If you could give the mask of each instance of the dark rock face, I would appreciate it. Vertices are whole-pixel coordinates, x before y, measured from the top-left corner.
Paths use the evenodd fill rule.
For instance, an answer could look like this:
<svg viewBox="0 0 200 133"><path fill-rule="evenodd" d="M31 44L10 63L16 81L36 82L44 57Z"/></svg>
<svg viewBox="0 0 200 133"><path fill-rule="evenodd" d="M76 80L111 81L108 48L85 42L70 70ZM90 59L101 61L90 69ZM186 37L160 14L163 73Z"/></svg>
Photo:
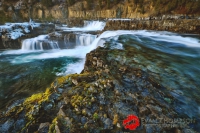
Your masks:
<svg viewBox="0 0 200 133"><path fill-rule="evenodd" d="M50 40L55 41L59 44L59 48L64 48L62 49L69 48L74 48L76 44L75 45L76 41L76 33L70 32L70 31L68 32L54 32L49 34L50 38Z"/></svg>
<svg viewBox="0 0 200 133"><path fill-rule="evenodd" d="M43 23L41 24L40 25L40 26L33 29L30 33L33 37L44 34L47 34L53 32L55 29L55 25L52 23L45 23L47 24Z"/></svg>
<svg viewBox="0 0 200 133"><path fill-rule="evenodd" d="M196 19L192 19L178 20L180 19L172 20L136 20L132 19L130 20L111 20L107 21L106 25L104 29L105 30L148 30L165 31L169 31L183 33L187 33L200 34L200 20Z"/></svg>
<svg viewBox="0 0 200 133"><path fill-rule="evenodd" d="M46 92L32 95L32 96L26 99L20 104L9 109L0 116L0 132L10 132L8 131L17 132L43 132L69 132L73 133L82 132L125 132L130 130L124 129L122 122L130 114L138 116L140 120L140 125L136 130L136 132L146 133L147 132L168 132L170 133L178 131L194 131L191 129L186 127L178 128L180 127L169 128L171 127L160 128L149 126L145 126L141 119L152 119L181 117L175 111L173 106L176 101L172 96L164 91L166 88L156 81L149 73L138 68L133 67L128 61L127 63L128 58L132 58L132 56L123 57L119 56L130 52L128 48L124 50L120 49L111 49L108 45L107 48L98 48L87 54L84 69L81 74L74 74L59 78L52 83L51 87L47 88Z"/></svg>
<svg viewBox="0 0 200 133"><path fill-rule="evenodd" d="M4 48L2 40L2 36L0 32L0 49L4 49Z"/></svg>
<svg viewBox="0 0 200 133"><path fill-rule="evenodd" d="M80 18L68 18L66 22L66 24L70 27L83 27L84 25L84 20Z"/></svg>
<svg viewBox="0 0 200 133"><path fill-rule="evenodd" d="M6 36L3 36L2 39L2 43L4 47L4 48L9 49L9 48L12 49L20 49L21 45L20 39L18 39L14 40Z"/></svg>

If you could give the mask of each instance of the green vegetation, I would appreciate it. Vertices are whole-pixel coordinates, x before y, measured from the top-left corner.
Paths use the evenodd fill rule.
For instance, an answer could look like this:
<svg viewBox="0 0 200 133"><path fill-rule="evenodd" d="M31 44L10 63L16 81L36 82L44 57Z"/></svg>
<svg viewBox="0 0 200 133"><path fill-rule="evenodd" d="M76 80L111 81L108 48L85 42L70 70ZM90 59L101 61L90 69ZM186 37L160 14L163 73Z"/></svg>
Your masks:
<svg viewBox="0 0 200 133"><path fill-rule="evenodd" d="M95 112L93 115L93 119L96 120L99 118L98 114Z"/></svg>

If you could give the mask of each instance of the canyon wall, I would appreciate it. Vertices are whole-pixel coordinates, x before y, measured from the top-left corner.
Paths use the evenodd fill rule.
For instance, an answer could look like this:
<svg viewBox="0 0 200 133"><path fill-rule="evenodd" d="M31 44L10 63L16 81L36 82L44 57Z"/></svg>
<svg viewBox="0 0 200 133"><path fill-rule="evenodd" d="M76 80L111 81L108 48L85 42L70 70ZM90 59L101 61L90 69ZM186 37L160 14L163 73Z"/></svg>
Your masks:
<svg viewBox="0 0 200 133"><path fill-rule="evenodd" d="M88 19L105 18L133 18L142 17L146 17L150 15L155 14L155 11L152 5L152 2L148 0L146 0L147 2L142 6L145 6L145 10L142 11L136 4L132 3L131 4L127 2L119 3L114 6L111 8L106 8L98 9L98 5L93 5L93 9L89 10L84 10L88 7L87 6L85 2L78 2L72 6L68 8L68 17L71 18L84 18Z"/></svg>
<svg viewBox="0 0 200 133"><path fill-rule="evenodd" d="M65 20L68 18L80 18L89 19L110 18L136 18L147 17L151 15L153 15L157 13L154 9L153 4L150 0L144 0L146 1L143 6L146 7L142 10L137 4L125 2L122 2L115 5L110 8L106 8L105 4L101 9L98 8L98 4L93 5L93 8L89 9L88 10L86 1L80 1L70 6L68 5L64 2L58 3L51 7L46 7L39 2L32 4L22 0L22 1L15 2L11 3L2 2L0 5L0 11L3 11L10 20L15 21L26 21L30 19L30 18L35 19L50 21L58 20L61 21Z"/></svg>
<svg viewBox="0 0 200 133"><path fill-rule="evenodd" d="M88 8L87 2L85 1L79 1L74 4L70 5L69 5L65 2L61 2L53 4L53 6L49 7L44 6L41 2L31 3L31 0L27 1L19 0L21 1L15 2L11 2L9 3L5 1L4 2L0 2L0 23L2 23L1 17L2 18L8 18L3 21L5 22L9 22L9 20L15 22L23 21L27 21L31 18L35 20L52 22L55 21L59 21L64 23L69 19L75 18L84 19L96 19L117 18L146 18L152 16L161 16L164 14L169 14L179 16L186 16L186 14L182 14L172 11L169 13L163 13L159 10L156 10L155 7L154 3L150 0L143 0L143 2L142 6L136 3L132 0L126 1L122 1L118 3L114 4L109 8L108 9L106 5L105 2L101 8L99 8L98 2L94 2L91 8ZM195 17L197 18L198 14L192 13L191 17ZM191 14L187 14L188 17Z"/></svg>

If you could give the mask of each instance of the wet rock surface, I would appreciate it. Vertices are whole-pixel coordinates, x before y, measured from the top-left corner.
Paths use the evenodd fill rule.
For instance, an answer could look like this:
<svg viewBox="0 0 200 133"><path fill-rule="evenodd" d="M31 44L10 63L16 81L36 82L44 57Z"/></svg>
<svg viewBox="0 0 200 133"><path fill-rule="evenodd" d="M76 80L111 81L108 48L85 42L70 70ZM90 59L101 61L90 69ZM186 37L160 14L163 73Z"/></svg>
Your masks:
<svg viewBox="0 0 200 133"><path fill-rule="evenodd" d="M129 49L125 47L124 50L120 49L110 49L109 43L105 48L99 47L87 54L84 69L80 74L72 74L64 77L60 77L52 83L50 88L47 88L44 93L35 94L16 105L3 112L0 118L0 132L23 132L21 133L30 132L59 133L59 132L63 133L94 132L129 132L130 130L125 129L122 123L130 114L138 116L140 120L140 126L134 131L137 132L147 133L154 132L166 132L170 133L174 132L196 132L190 127L157 127L147 126L142 123L142 119L157 119L164 118L162 119L177 118L190 118L184 114L177 113L174 108L175 103L180 102L170 94L165 91L166 88L156 81L153 76L146 71L136 67L127 60L134 57L131 54L125 58L121 55L130 53Z"/></svg>

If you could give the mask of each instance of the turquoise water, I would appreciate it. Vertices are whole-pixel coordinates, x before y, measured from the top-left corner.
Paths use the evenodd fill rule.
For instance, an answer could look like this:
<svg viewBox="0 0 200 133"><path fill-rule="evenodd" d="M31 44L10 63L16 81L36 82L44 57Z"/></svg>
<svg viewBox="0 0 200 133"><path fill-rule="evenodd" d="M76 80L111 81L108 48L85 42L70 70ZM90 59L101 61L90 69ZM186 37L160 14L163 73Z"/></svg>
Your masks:
<svg viewBox="0 0 200 133"><path fill-rule="evenodd" d="M128 49L126 63L132 67L140 68L149 73L155 80L166 88L167 92L171 94L177 101L173 103L173 109L180 114L184 114L192 118L200 118L200 44L200 35L185 35L168 32L138 31L107 31L103 33L90 45L82 47L77 47L73 49L64 50L36 51L8 50L0 52L0 108L2 108L9 105L13 100L25 98L33 93L44 91L56 77L56 76L79 72L83 69L85 54L105 42L105 40L112 44L113 48Z"/></svg>
<svg viewBox="0 0 200 133"><path fill-rule="evenodd" d="M8 50L6 51L0 51L0 109L1 109L12 103L14 100L18 99L22 99L29 96L34 93L40 92L45 90L58 75L63 74L67 71L67 67L71 64L78 63L81 59L81 58L66 56L64 56L60 53L65 52L64 50L50 51L24 51L18 50L12 51Z"/></svg>
<svg viewBox="0 0 200 133"><path fill-rule="evenodd" d="M138 62L134 64L140 66L145 70L151 72L157 80L169 90L172 91L179 91L181 94L192 98L200 104L200 47L200 43L195 46L192 45L192 41L186 45L180 42L185 40L180 40L174 41L173 39L165 40L161 36L153 37L147 37L140 35L135 35L133 36L129 35L126 37L125 43L137 48L135 58ZM184 35L184 37L189 37L187 38L195 39L199 40L199 36ZM123 39L119 41L123 44Z"/></svg>

